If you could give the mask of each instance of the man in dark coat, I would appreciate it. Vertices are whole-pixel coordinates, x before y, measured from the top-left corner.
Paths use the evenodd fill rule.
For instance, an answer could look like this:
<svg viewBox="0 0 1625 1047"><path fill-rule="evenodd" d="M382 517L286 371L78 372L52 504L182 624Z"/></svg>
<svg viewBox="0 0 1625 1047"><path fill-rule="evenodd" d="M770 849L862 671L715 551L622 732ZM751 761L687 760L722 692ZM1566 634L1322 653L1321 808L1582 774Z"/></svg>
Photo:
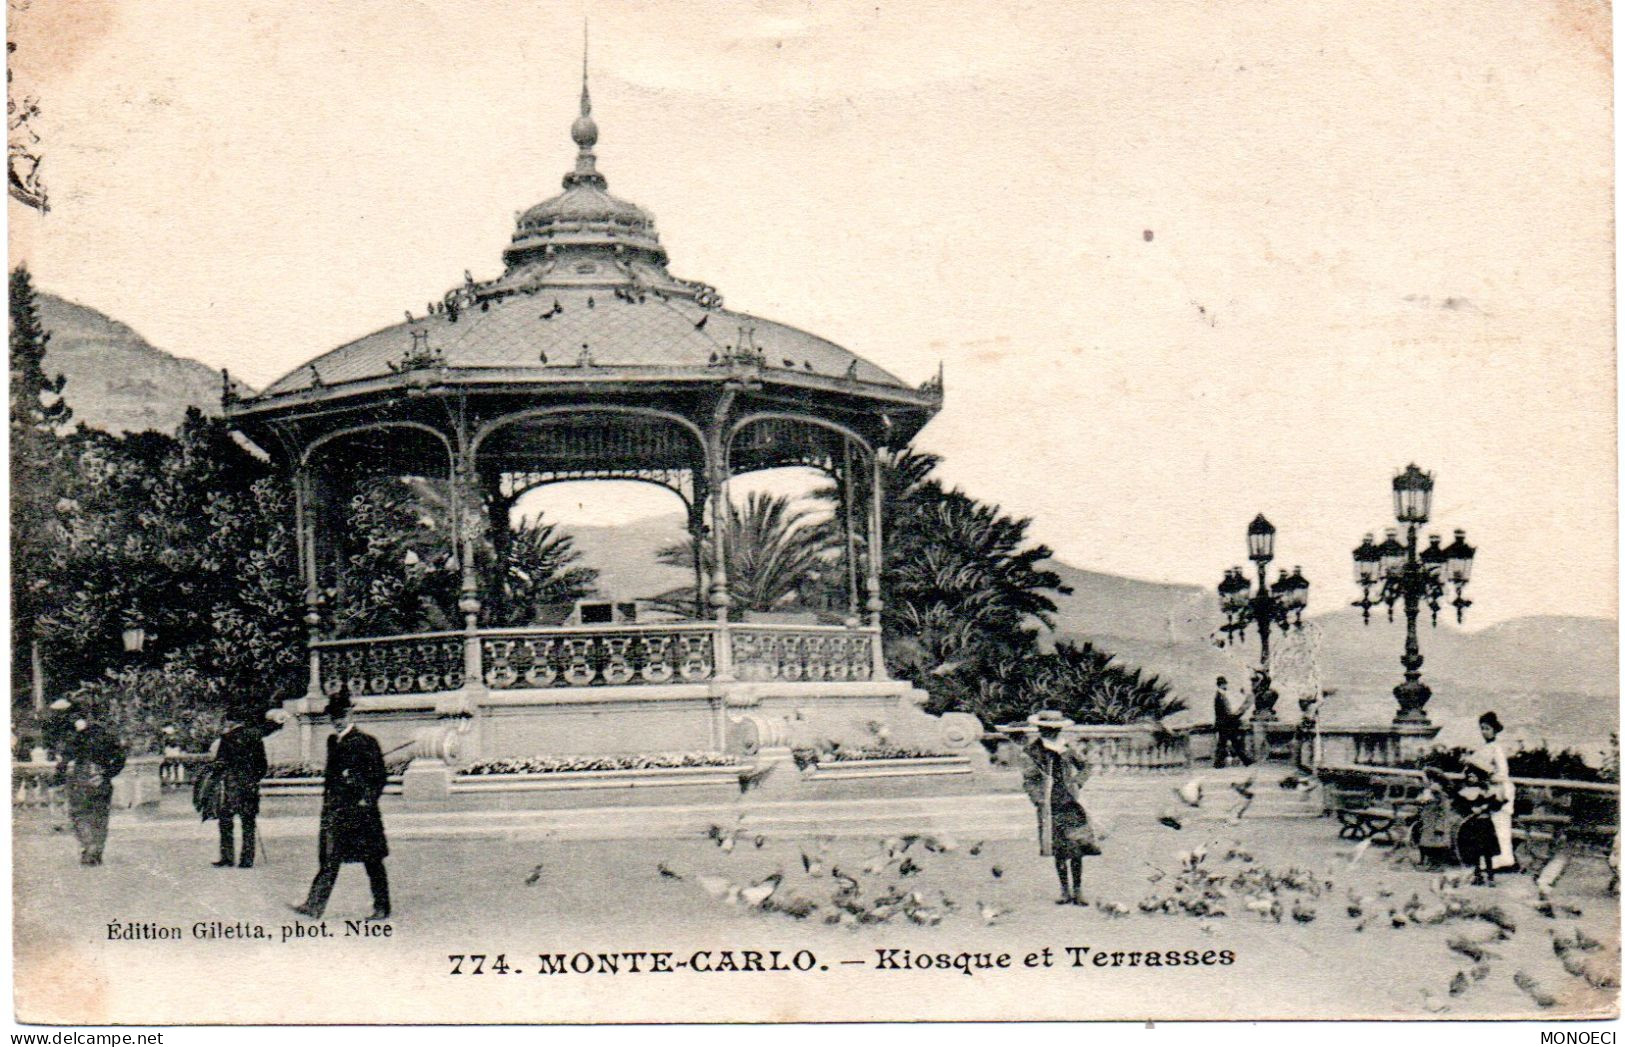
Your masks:
<svg viewBox="0 0 1625 1047"><path fill-rule="evenodd" d="M216 811L219 822L219 859L213 863L216 867L252 868L256 856L256 821L260 800L259 785L269 769L263 738L281 726L242 708L227 711L214 760L218 803ZM234 819L242 824L242 852L239 860L235 846Z"/></svg>
<svg viewBox="0 0 1625 1047"><path fill-rule="evenodd" d="M1244 766L1252 764L1252 760L1246 752L1244 722L1250 703L1244 703L1239 712L1231 708L1226 678L1220 675L1216 680L1216 689L1214 699L1214 728L1215 734L1214 767L1222 769L1231 757Z"/></svg>
<svg viewBox="0 0 1625 1047"><path fill-rule="evenodd" d="M378 741L355 726L349 693L341 691L330 700L327 711L336 732L328 738L319 841L319 868L304 904L292 907L298 914L314 919L322 916L343 862L363 862L373 895L374 910L368 920L388 919L391 911L387 874L383 860L389 852L378 803L388 777Z"/></svg>
<svg viewBox="0 0 1625 1047"><path fill-rule="evenodd" d="M124 747L112 731L92 718L88 712L75 710L71 731L61 742L63 749L57 772L58 781L65 782L69 812L75 835L80 845L80 864L99 867L102 863L107 834L114 779L124 768L126 755Z"/></svg>
<svg viewBox="0 0 1625 1047"><path fill-rule="evenodd" d="M1057 904L1085 905L1081 885L1082 857L1100 854L1098 840L1079 796L1090 774L1089 767L1077 750L1065 740L1063 731L1073 723L1057 710L1043 709L1028 718L1028 726L1036 736L1021 749L1019 762L1025 790L1037 811L1040 855L1053 857L1061 889Z"/></svg>

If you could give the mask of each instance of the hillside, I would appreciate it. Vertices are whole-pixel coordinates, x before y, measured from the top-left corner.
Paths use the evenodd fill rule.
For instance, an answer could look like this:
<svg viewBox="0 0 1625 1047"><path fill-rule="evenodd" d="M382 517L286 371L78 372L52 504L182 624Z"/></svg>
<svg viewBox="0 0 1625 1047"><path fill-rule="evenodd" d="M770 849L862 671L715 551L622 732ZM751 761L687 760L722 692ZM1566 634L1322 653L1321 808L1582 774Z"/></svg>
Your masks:
<svg viewBox="0 0 1625 1047"><path fill-rule="evenodd" d="M62 373L67 380L63 393L80 424L117 433L154 429L171 433L180 423L188 406L196 406L213 415L220 411L220 379L217 372L198 361L177 357L151 346L133 329L95 310L44 292L37 295L43 325L52 333L44 365L48 374Z"/></svg>
<svg viewBox="0 0 1625 1047"><path fill-rule="evenodd" d="M1440 739L1456 741L1460 723L1469 725L1483 710L1494 707L1509 725L1514 740L1593 746L1618 727L1618 623L1605 619L1547 616L1519 618L1474 631L1460 629L1445 615L1435 630L1423 619L1424 678L1435 691L1428 709L1434 722L1451 725ZM1057 600L1056 636L1091 641L1171 682L1204 720L1216 674L1244 680L1258 656L1256 632L1244 644L1220 649L1208 637L1220 620L1215 596L1198 588L1136 581L1051 563L1075 591ZM1317 667L1322 686L1337 692L1324 705L1328 722L1383 722L1393 715L1392 687L1400 681L1403 617L1390 624L1384 613L1374 613L1369 626L1352 607L1306 617L1304 632L1293 641ZM1278 711L1289 719L1296 715L1296 702L1288 697Z"/></svg>

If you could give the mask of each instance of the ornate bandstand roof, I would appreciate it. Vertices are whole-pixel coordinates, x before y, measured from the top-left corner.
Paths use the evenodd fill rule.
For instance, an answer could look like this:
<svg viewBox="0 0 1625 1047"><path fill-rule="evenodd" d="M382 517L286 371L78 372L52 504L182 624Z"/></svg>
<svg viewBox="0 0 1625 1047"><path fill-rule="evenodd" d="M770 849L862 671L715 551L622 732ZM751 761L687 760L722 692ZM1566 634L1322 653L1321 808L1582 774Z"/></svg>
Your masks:
<svg viewBox="0 0 1625 1047"><path fill-rule="evenodd" d="M599 138L584 73L579 115L570 129L578 154L559 194L524 211L503 257L507 269L494 280L477 281L470 275L420 316L408 311L404 321L334 349L284 375L255 397L226 396L228 417L247 423L348 401L376 401L401 391L420 396L426 389L544 393L552 386L590 394L595 387L647 392L741 380L806 403L839 403L844 410L885 414L891 437L906 439L936 412L941 402L941 375L917 387L830 341L786 325L726 309L714 287L672 276L651 215L638 206L610 195L593 150Z"/></svg>

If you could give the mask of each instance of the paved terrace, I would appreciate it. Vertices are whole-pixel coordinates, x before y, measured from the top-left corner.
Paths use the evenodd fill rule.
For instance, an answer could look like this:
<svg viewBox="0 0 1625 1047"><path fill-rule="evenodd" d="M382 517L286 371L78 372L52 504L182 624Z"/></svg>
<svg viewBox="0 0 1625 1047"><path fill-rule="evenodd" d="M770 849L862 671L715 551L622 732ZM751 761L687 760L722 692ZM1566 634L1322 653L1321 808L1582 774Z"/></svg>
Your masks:
<svg viewBox="0 0 1625 1047"><path fill-rule="evenodd" d="M212 869L214 829L171 798L156 813L116 815L105 867L79 869L72 840L39 816L18 820L15 855L19 1004L23 1015L86 1018L54 1009L88 998L131 1021L279 1020L293 999L351 1020L492 1020L491 984L446 981L446 955L479 952L535 959L537 952L716 949L811 949L831 970L752 983L687 974L666 985L617 977L503 981L501 1020L707 1019L733 1014L741 991L777 1000L775 1017L1213 1017L1522 1017L1613 1013L1618 972L1618 907L1600 861L1574 862L1544 913L1530 876L1504 877L1495 889L1456 887L1374 848L1338 840L1333 821L1312 816L1317 803L1276 787L1285 770L1261 771L1258 800L1239 822L1228 817L1240 797L1229 785L1251 772L1205 770L1090 783L1105 854L1086 861L1089 907L1056 906L1052 867L1032 843L1032 812L1020 794L973 801L846 801L793 812L780 805L424 813L387 814L396 915L389 940L343 938L343 921L368 911L365 876L347 867L328 913L333 941L107 942L109 921L151 922L190 930L197 921L258 924L279 939L315 868L315 817L305 813L264 819L267 853L255 870ZM1068 945L1123 955L1117 967L1055 968L1000 985L997 974L874 971L878 949L1035 951L1049 946L1059 958ZM1143 910L1191 892L1191 863L1226 895L1222 916ZM1161 950L1232 954L1229 966L1130 967L1128 954ZM857 880L864 920L839 916L835 868ZM789 912L740 900L740 891L776 872L785 876L774 896ZM1603 947L1559 957L1552 942L1579 929ZM906 832L937 834L887 861L881 840ZM1193 777L1205 783L1201 808L1182 807L1172 789ZM183 1003L181 986L220 981L223 991ZM92 978L104 991L90 995L58 991L64 980ZM1481 962L1451 949L1452 940L1489 951ZM1507 927L1462 914L1494 906ZM895 882L920 901L884 902ZM1265 875L1314 886L1261 888ZM1158 820L1174 812L1179 830Z"/></svg>

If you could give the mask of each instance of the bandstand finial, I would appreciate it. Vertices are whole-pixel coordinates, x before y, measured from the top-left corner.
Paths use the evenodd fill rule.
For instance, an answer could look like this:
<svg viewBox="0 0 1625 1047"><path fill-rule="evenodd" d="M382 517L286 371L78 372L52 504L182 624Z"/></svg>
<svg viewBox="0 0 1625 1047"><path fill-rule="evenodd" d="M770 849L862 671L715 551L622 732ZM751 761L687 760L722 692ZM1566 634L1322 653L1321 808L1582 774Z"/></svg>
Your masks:
<svg viewBox="0 0 1625 1047"><path fill-rule="evenodd" d="M566 189L582 184L588 184L604 190L608 183L596 169L596 158L592 150L598 138L597 126L591 115L591 103L588 80L589 37L587 24L584 19L583 32L583 51L582 84L579 115L571 126L571 137L578 147L578 155L575 169L563 180Z"/></svg>

